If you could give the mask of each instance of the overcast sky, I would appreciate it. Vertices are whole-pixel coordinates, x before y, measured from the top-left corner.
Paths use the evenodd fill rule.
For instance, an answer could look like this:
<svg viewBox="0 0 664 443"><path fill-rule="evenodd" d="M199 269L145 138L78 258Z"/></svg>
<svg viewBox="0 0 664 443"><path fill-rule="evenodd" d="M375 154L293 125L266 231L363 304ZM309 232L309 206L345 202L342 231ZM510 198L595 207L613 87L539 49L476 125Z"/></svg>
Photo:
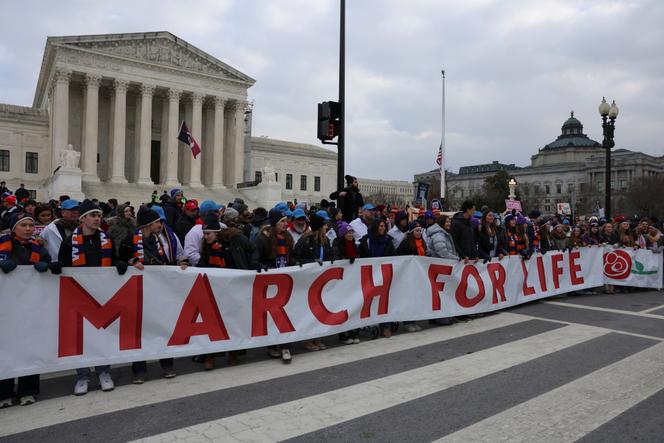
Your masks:
<svg viewBox="0 0 664 443"><path fill-rule="evenodd" d="M590 137L601 142L601 127L597 107L603 95L616 101L620 108L616 131L616 146L664 156L664 1L658 0L629 1L401 0L349 0L347 8L346 108L347 116L346 171L361 177L412 180L413 174L433 169L441 134L441 69L446 69L447 168L456 172L460 166L497 161L527 165L532 154L559 135L561 125L573 109ZM318 145L315 132L316 102L338 98L338 0L228 0L143 2L138 0L44 2L3 0L0 32L0 102L31 106L47 36L154 31L167 30L258 80L248 95L255 101L253 134Z"/></svg>

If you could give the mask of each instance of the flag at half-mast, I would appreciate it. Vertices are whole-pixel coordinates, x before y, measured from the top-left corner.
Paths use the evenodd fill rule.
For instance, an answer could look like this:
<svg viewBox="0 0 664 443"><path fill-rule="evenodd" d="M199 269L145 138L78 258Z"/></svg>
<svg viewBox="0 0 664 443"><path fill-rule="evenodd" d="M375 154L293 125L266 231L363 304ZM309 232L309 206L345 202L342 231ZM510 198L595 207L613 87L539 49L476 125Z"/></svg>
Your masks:
<svg viewBox="0 0 664 443"><path fill-rule="evenodd" d="M200 146L193 136L184 119L181 124L177 138L181 141L189 146L192 152L194 158L196 158L199 153L200 155L201 151Z"/></svg>

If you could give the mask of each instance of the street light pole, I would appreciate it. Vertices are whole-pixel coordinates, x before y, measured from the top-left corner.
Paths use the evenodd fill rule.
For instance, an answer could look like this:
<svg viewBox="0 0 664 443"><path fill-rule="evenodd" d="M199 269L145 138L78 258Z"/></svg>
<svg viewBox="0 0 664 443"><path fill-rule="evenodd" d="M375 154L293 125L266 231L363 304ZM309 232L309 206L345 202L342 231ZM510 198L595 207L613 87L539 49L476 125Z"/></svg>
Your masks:
<svg viewBox="0 0 664 443"><path fill-rule="evenodd" d="M340 190L344 189L345 163L345 7L346 3L345 0L340 0L340 36L339 59L339 121L337 146L338 150L337 163L337 189Z"/></svg>
<svg viewBox="0 0 664 443"><path fill-rule="evenodd" d="M618 115L619 111L614 100L610 106L603 97L602 101L598 108L600 114L602 118L603 138L602 146L605 150L605 203L604 214L607 221L611 220L611 150L615 145L614 139L615 121Z"/></svg>

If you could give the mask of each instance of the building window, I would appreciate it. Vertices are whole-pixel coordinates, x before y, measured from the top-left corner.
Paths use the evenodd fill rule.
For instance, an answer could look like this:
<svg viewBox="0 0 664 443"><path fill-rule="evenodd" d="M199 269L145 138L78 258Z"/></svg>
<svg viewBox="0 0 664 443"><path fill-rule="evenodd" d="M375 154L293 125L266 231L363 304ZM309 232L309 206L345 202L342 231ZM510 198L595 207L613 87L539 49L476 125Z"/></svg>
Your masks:
<svg viewBox="0 0 664 443"><path fill-rule="evenodd" d="M262 182L262 171L255 171L255 181L259 183Z"/></svg>
<svg viewBox="0 0 664 443"><path fill-rule="evenodd" d="M575 188L575 187L574 183L568 183L568 193L573 193Z"/></svg>
<svg viewBox="0 0 664 443"><path fill-rule="evenodd" d="M30 196L29 199L34 200L36 200L36 190L28 190Z"/></svg>
<svg viewBox="0 0 664 443"><path fill-rule="evenodd" d="M544 211L548 213L551 212L551 206L549 205L545 205L544 209L546 210Z"/></svg>
<svg viewBox="0 0 664 443"><path fill-rule="evenodd" d="M561 194L562 192L562 184L556 184L556 190L557 194Z"/></svg>
<svg viewBox="0 0 664 443"><path fill-rule="evenodd" d="M8 172L10 167L10 154L9 150L0 150L0 171Z"/></svg>
<svg viewBox="0 0 664 443"><path fill-rule="evenodd" d="M38 153L32 152L26 152L26 157L25 172L28 173L38 173Z"/></svg>
<svg viewBox="0 0 664 443"><path fill-rule="evenodd" d="M292 174L286 174L286 189L291 190L293 189L293 185L292 180L293 182L293 178Z"/></svg>
<svg viewBox="0 0 664 443"><path fill-rule="evenodd" d="M275 172L275 181L278 182L278 177L279 177L277 172Z"/></svg>
<svg viewBox="0 0 664 443"><path fill-rule="evenodd" d="M550 193L550 185L545 185L545 194L549 195Z"/></svg>
<svg viewBox="0 0 664 443"><path fill-rule="evenodd" d="M305 175L301 175L300 178L300 190L306 191L307 189L307 176Z"/></svg>
<svg viewBox="0 0 664 443"><path fill-rule="evenodd" d="M619 181L620 189L622 190L626 190L627 188L627 181L623 179Z"/></svg>
<svg viewBox="0 0 664 443"><path fill-rule="evenodd" d="M321 188L321 181L320 176L315 176L314 179L314 191L316 192L320 192Z"/></svg>

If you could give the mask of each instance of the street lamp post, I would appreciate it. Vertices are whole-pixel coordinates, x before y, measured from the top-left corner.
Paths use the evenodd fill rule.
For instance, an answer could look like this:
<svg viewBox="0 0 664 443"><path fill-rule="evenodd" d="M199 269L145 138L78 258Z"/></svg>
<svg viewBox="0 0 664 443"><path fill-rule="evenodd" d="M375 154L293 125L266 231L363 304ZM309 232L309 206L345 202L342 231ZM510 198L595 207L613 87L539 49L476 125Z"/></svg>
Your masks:
<svg viewBox="0 0 664 443"><path fill-rule="evenodd" d="M605 204L604 213L607 220L611 219L611 150L615 145L614 139L615 121L618 115L619 111L614 100L610 106L603 97L602 101L598 108L600 114L602 118L603 138L602 146L605 150Z"/></svg>
<svg viewBox="0 0 664 443"><path fill-rule="evenodd" d="M517 183L515 179L513 178L511 178L508 183L509 191L508 199L510 200L514 200L516 196L515 193L515 189L517 185Z"/></svg>

